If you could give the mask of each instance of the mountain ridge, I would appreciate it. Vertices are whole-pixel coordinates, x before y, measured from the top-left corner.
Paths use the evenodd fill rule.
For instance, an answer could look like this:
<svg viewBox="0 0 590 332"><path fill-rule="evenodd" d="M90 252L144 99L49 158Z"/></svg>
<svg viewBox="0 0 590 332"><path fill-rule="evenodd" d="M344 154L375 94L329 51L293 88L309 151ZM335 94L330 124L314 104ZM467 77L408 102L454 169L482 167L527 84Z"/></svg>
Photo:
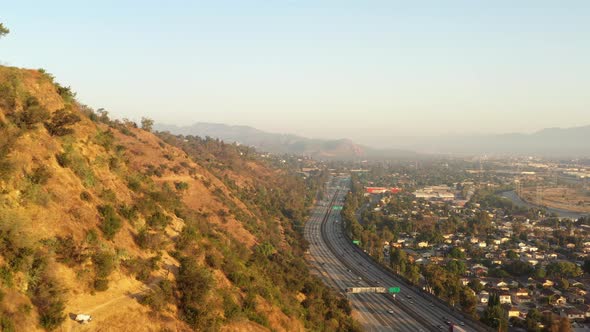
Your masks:
<svg viewBox="0 0 590 332"><path fill-rule="evenodd" d="M407 142L396 146L426 153L488 154L509 155L537 155L547 157L590 157L590 145L586 143L590 138L590 125L581 126L564 128L554 127L541 129L532 133L516 133L473 135L450 135L437 137L415 138L406 138L400 142Z"/></svg>
<svg viewBox="0 0 590 332"><path fill-rule="evenodd" d="M229 125L218 123L198 122L189 126L180 126L161 124L156 124L156 129L182 135L210 136L226 141L249 145L266 152L304 155L319 159L339 159L350 160L424 157L422 154L458 154L475 155L486 154L509 155L536 155L548 157L590 157L590 145L585 142L590 139L590 125L565 128L554 127L541 129L532 133L516 133L473 135L446 135L427 137L402 137L382 138L378 148L365 144L359 144L349 139L314 139L292 134L266 132L250 126L240 125Z"/></svg>
<svg viewBox="0 0 590 332"><path fill-rule="evenodd" d="M261 151L278 154L292 154L311 157L315 159L324 160L336 159L345 160L380 159L391 157L407 157L414 156L414 152L394 149L376 149L363 145L358 144L348 138L334 139L315 139L292 134L274 133L264 131L250 126L240 125L229 125L218 123L198 122L189 126L181 126L162 124L155 124L155 130L186 136L191 135L205 137L209 136L230 142L252 146Z"/></svg>

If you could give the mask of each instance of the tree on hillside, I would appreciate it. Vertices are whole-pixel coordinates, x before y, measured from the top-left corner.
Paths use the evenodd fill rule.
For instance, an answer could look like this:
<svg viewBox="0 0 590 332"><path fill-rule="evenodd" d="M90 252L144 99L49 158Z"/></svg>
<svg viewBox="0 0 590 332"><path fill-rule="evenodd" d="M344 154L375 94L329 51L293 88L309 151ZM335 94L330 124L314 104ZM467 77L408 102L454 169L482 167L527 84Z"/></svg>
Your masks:
<svg viewBox="0 0 590 332"><path fill-rule="evenodd" d="M52 136L64 136L73 133L73 129L68 127L80 121L80 117L78 115L64 109L60 109L55 112L50 121L46 122L45 125L46 128Z"/></svg>
<svg viewBox="0 0 590 332"><path fill-rule="evenodd" d="M0 38L1 38L10 32L11 31L2 24L4 23L0 23Z"/></svg>
<svg viewBox="0 0 590 332"><path fill-rule="evenodd" d="M154 125L154 121L153 120L148 118L142 117L141 122L141 128L147 131L152 131L153 125Z"/></svg>

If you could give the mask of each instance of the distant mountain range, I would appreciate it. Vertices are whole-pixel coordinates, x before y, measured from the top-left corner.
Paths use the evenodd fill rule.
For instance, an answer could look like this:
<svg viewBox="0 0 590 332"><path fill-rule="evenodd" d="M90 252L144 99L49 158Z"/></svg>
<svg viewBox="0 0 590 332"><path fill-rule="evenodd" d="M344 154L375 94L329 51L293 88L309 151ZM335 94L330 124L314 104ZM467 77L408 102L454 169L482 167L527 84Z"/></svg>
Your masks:
<svg viewBox="0 0 590 332"><path fill-rule="evenodd" d="M269 133L249 126L219 124L215 123L198 123L182 127L171 125L156 124L155 129L161 131L168 131L173 134L218 138L226 142L235 142L254 147L259 150L279 154L292 154L308 156L316 159L325 160L335 159L350 160L396 158L415 156L415 153L403 150L387 149L379 150L357 144L347 139L326 140L322 139L313 139L290 134Z"/></svg>
<svg viewBox="0 0 590 332"><path fill-rule="evenodd" d="M546 128L531 134L514 133L493 135L476 135L429 137L421 137L409 139L396 140L395 147L427 153L487 154L508 155L534 155L550 157L590 157L590 125L568 128Z"/></svg>
<svg viewBox="0 0 590 332"><path fill-rule="evenodd" d="M506 155L534 155L552 157L590 157L590 126L585 126L569 128L547 128L531 134L516 133L493 135L466 135L402 138L396 137L382 138L392 148L386 149L378 149L358 144L348 139L327 140L323 139L314 139L288 134L269 133L249 126L240 126L210 123L197 123L189 126L180 126L158 124L154 127L160 131L168 131L173 134L189 135L218 138L227 142L234 142L255 147L259 150L274 153L281 153L304 155L319 159L339 159L350 160L371 159L414 158L423 153L430 154L454 154L477 155L485 154Z"/></svg>

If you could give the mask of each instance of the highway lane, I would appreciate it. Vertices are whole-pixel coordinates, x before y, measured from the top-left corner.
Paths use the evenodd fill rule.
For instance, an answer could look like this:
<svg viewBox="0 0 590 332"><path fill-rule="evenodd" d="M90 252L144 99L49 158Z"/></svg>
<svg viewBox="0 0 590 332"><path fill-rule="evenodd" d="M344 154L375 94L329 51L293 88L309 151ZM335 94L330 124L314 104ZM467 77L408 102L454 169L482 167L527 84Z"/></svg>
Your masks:
<svg viewBox="0 0 590 332"><path fill-rule="evenodd" d="M456 326L455 331L490 331L489 328L478 322L474 322L463 316L460 312L452 310L445 303L426 293L408 284L380 266L364 253L345 236L342 224L338 215L334 213L335 217L327 220L325 224L324 236L333 252L341 258L342 263L366 280L372 286L399 286L402 290L395 300L389 297L390 301L394 302L409 315L419 315L429 331L448 330L447 320L457 325L464 321L465 326ZM348 188L349 184L347 180L341 180L340 187Z"/></svg>
<svg viewBox="0 0 590 332"><path fill-rule="evenodd" d="M343 265L339 258L335 256L324 241L321 231L323 221L330 208L329 204L316 206L306 226L304 235L310 244L309 251L312 262L320 273L325 282L344 294L346 288L354 286L363 287L369 286L365 280L359 280L359 276ZM422 325L395 306L381 294L352 294L348 297L358 320L366 331L395 331L408 332L427 331ZM336 194L336 190L330 190L326 196L331 198Z"/></svg>

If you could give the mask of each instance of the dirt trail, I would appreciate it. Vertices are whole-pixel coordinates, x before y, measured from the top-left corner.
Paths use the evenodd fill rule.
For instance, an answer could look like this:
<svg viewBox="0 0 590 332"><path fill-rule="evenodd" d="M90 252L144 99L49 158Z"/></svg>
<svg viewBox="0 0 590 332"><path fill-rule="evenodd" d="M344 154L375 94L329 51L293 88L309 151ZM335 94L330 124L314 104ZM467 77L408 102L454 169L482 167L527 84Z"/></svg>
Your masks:
<svg viewBox="0 0 590 332"><path fill-rule="evenodd" d="M125 317L130 321L138 321L133 317L135 316L143 322L147 323L144 317L148 309L137 302L138 297L150 289L156 283L152 283L149 287L145 285L140 285L132 290L119 289L103 294L98 294L94 296L83 296L88 301L76 301L79 302L68 306L66 312L68 316L59 330L63 332L84 331L137 331L139 327L136 325L127 326L119 324L125 324ZM74 320L76 315L81 313L91 315L93 319L89 324L80 324Z"/></svg>

